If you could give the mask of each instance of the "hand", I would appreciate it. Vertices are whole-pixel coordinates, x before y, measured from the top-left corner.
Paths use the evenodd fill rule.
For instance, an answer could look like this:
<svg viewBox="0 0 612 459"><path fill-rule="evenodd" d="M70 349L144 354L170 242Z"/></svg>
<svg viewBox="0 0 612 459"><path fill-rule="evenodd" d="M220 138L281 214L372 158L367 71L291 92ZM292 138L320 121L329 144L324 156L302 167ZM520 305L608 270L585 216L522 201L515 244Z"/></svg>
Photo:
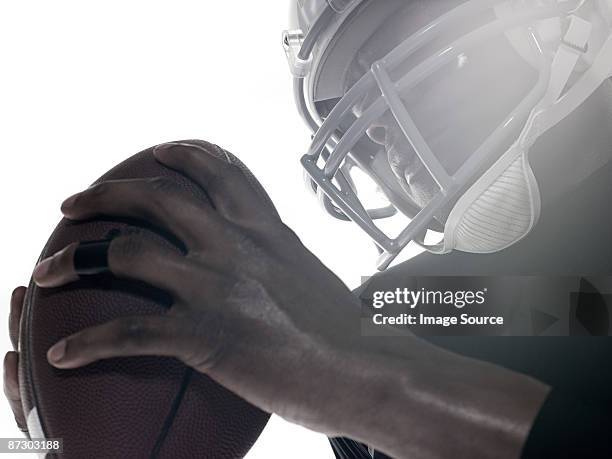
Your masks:
<svg viewBox="0 0 612 459"><path fill-rule="evenodd" d="M13 351L9 351L5 356L4 361L4 393L14 414L15 420L20 430L27 435L28 433L26 422L21 401L18 378L18 364L19 360L18 347L19 325L26 291L26 287L19 287L14 290L10 300L9 333L11 342L13 347Z"/></svg>
<svg viewBox="0 0 612 459"><path fill-rule="evenodd" d="M217 149L172 144L158 148L154 154L161 163L189 177L207 191L213 206L196 199L167 179L113 181L102 183L67 200L61 208L68 219L81 220L99 216L129 217L147 221L174 235L187 248L185 256L156 244L137 234L124 235L113 240L108 249L109 269L116 276L145 282L171 293L175 304L165 316L127 317L80 332L57 343L48 352L49 362L62 370L79 367L100 359L139 355L171 356L206 374L259 407L315 429L329 433L344 433L338 416L347 416L348 404L339 406L339 400L348 400L349 380L356 371L350 361L358 355L359 320L347 321L347 317L357 317L358 304L351 292L304 247L294 233L283 224L272 205L254 188L240 169L215 154ZM77 280L73 259L77 245L73 244L38 265L33 278L39 287L55 287Z"/></svg>
<svg viewBox="0 0 612 459"><path fill-rule="evenodd" d="M82 220L98 216L125 217L146 221L170 233L186 247L185 255L136 234L122 235L108 245L108 268L115 276L144 282L168 292L174 299L174 306L163 316L127 317L77 333L58 342L48 352L49 363L61 369L75 368L105 358L144 355L171 356L206 374L255 405L304 426L331 435L343 435L365 442L394 457L517 457L548 389L530 378L490 365L445 352L413 336L391 342L361 336L358 301L334 274L327 270L282 222L272 205L255 190L241 170L216 154L218 148L171 144L155 149L156 160L197 182L210 196L212 205L200 202L167 179L104 182L67 200L62 207L67 219ZM42 288L59 286L78 280L73 258L79 244L73 244L38 264L33 279Z"/></svg>

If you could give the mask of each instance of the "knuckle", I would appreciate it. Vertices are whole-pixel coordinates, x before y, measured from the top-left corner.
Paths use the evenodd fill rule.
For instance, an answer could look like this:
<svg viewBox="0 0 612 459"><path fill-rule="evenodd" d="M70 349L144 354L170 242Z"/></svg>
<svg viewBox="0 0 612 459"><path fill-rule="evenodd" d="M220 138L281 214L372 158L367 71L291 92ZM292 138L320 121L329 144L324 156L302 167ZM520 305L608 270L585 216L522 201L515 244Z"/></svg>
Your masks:
<svg viewBox="0 0 612 459"><path fill-rule="evenodd" d="M141 235L134 234L116 239L111 246L111 250L113 249L123 255L131 258L136 257L141 255L144 249L144 245L142 240Z"/></svg>
<svg viewBox="0 0 612 459"><path fill-rule="evenodd" d="M212 173L211 173L207 183L208 187L217 190L227 186L230 183L234 184L241 180L243 176L242 172L238 166L224 161L217 161L217 163L213 169Z"/></svg>
<svg viewBox="0 0 612 459"><path fill-rule="evenodd" d="M249 226L255 231L266 239L279 239L284 240L293 237L297 238L294 232L284 224L279 215L275 212L269 212L271 213L266 213L260 218L256 220L251 220Z"/></svg>
<svg viewBox="0 0 612 459"><path fill-rule="evenodd" d="M223 188L225 180L224 175L221 171L212 171L206 179L206 190L215 192Z"/></svg>
<svg viewBox="0 0 612 459"><path fill-rule="evenodd" d="M220 318L208 316L199 320L189 322L186 326L187 327L186 334L192 338L188 341L199 344L188 351L183 359L186 364L201 371L209 371L215 368L224 360L228 350L228 344L229 340L225 337L224 327Z"/></svg>
<svg viewBox="0 0 612 459"><path fill-rule="evenodd" d="M109 248L108 254L111 267L121 267L123 263L132 264L145 257L146 253L146 248L142 236L134 234L136 235L122 236L113 240Z"/></svg>
<svg viewBox="0 0 612 459"><path fill-rule="evenodd" d="M118 332L118 340L126 345L136 346L145 342L149 335L144 322L138 318L127 318L122 324Z"/></svg>
<svg viewBox="0 0 612 459"><path fill-rule="evenodd" d="M156 177L148 181L148 187L145 192L146 196L141 202L143 213L151 213L148 211L153 211L153 213L165 213L169 207L173 196L180 194L181 190L179 185L172 179L168 177Z"/></svg>
<svg viewBox="0 0 612 459"><path fill-rule="evenodd" d="M288 226L284 223L281 223L281 224L277 226L278 230L278 236L282 237L284 241L285 240L292 242L296 242L301 244L301 241L299 237L295 232L295 231Z"/></svg>
<svg viewBox="0 0 612 459"><path fill-rule="evenodd" d="M159 176L154 178L148 179L148 183L151 188L153 192L161 192L163 193L176 190L177 185L175 181L168 177Z"/></svg>

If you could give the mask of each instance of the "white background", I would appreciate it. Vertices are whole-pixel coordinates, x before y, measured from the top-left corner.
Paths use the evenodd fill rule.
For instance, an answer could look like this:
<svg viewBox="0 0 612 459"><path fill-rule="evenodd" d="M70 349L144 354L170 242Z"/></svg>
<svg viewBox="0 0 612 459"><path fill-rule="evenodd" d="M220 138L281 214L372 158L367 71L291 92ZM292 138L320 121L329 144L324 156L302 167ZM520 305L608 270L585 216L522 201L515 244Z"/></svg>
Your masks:
<svg viewBox="0 0 612 459"><path fill-rule="evenodd" d="M108 0L103 2L22 0L0 3L0 191L2 210L0 300L1 322L7 317L10 294L14 286L26 284L42 247L60 217L59 206L63 199L87 186L107 170L128 157L152 145L171 140L202 138L219 144L237 154L262 182L277 206L284 220L300 235L304 243L352 287L358 286L360 277L372 273L377 254L371 242L354 227L328 218L304 187L298 159L307 147L310 136L293 106L289 71L280 43L281 30L288 25L288 6L285 2ZM249 458L333 458L325 437L273 418ZM0 402L0 437L20 436L4 398ZM8 351L10 344L5 326L1 327L0 344Z"/></svg>

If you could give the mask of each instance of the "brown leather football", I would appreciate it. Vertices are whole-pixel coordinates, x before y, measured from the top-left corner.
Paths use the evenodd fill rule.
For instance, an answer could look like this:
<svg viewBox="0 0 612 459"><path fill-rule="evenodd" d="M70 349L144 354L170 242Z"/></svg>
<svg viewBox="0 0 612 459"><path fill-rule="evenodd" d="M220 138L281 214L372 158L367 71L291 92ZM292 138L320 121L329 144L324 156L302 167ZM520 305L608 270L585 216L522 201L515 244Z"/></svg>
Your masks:
<svg viewBox="0 0 612 459"><path fill-rule="evenodd" d="M24 409L32 437L63 438L63 458L211 458L218 459L243 457L253 445L269 419L269 415L217 384L205 375L194 371L175 359L151 357L114 359L98 362L76 370L57 370L47 362L46 353L49 347L61 338L88 327L104 323L118 317L145 314L162 314L171 304L171 299L164 293L145 285L106 276L81 280L66 287L54 289L41 289L30 283L24 307L20 332L20 362L19 375ZM100 240L119 232L138 230L179 250L170 237L139 222L108 220L77 222L62 220L44 248L41 258L49 256L72 242ZM172 177L186 190L203 200L208 200L205 191L186 178L158 163L149 149L133 156L103 176L98 181L165 176ZM265 193L252 176L247 174L266 198Z"/></svg>

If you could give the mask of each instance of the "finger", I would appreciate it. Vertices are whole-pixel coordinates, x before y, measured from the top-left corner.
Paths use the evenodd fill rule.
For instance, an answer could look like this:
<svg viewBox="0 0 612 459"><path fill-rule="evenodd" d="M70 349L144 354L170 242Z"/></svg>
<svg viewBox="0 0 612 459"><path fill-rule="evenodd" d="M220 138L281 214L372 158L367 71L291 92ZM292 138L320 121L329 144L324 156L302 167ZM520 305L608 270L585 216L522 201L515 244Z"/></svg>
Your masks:
<svg viewBox="0 0 612 459"><path fill-rule="evenodd" d="M245 220L259 222L263 214L278 218L276 211L263 189L259 190L250 183L245 174L228 153L212 144L208 149L200 145L181 143L170 143L161 145L155 148L154 153L157 159L163 164L192 179L206 191L217 210L228 220L238 223L245 223Z"/></svg>
<svg viewBox="0 0 612 459"><path fill-rule="evenodd" d="M89 265L86 271L82 271L75 264L79 250L87 249L88 243L74 243L52 256L42 261L36 268L33 275L34 282L40 287L47 288L58 287L76 281L81 277L93 273L100 273L106 270L118 277L141 281L171 293L176 299L183 299L186 291L186 280L192 276L195 269L187 258L159 242L138 234L131 234L113 239L97 249L106 251L105 256L98 255L94 258L102 260L100 266Z"/></svg>
<svg viewBox="0 0 612 459"><path fill-rule="evenodd" d="M83 220L101 216L109 216L138 219L153 223L156 226L174 235L189 247L201 239L202 231L208 234L220 230L219 219L211 207L180 187L177 182L167 177L157 177L150 179L124 180L102 182L67 199L62 205L62 211L67 218L75 220Z"/></svg>
<svg viewBox="0 0 612 459"><path fill-rule="evenodd" d="M111 322L84 330L60 341L49 349L47 355L49 363L58 368L65 369L81 367L102 359L118 357L141 356L162 356L182 358L185 353L189 335L186 331L182 321L175 316L166 315L162 316L137 316L118 319Z"/></svg>
<svg viewBox="0 0 612 459"><path fill-rule="evenodd" d="M10 352L5 355L4 364L4 392L11 408L18 426L23 432L27 432L27 427L20 396L18 378L18 365L19 355L15 352Z"/></svg>
<svg viewBox="0 0 612 459"><path fill-rule="evenodd" d="M19 350L18 349L19 326L26 292L27 288L22 286L15 289L12 294L10 303L9 324L9 334L11 342L15 351Z"/></svg>
<svg viewBox="0 0 612 459"><path fill-rule="evenodd" d="M79 243L72 243L60 251L49 257L42 260L35 268L33 274L33 279L37 286L44 288L52 288L62 286L76 281L80 278L75 269L74 262L74 256L75 252L79 246Z"/></svg>

